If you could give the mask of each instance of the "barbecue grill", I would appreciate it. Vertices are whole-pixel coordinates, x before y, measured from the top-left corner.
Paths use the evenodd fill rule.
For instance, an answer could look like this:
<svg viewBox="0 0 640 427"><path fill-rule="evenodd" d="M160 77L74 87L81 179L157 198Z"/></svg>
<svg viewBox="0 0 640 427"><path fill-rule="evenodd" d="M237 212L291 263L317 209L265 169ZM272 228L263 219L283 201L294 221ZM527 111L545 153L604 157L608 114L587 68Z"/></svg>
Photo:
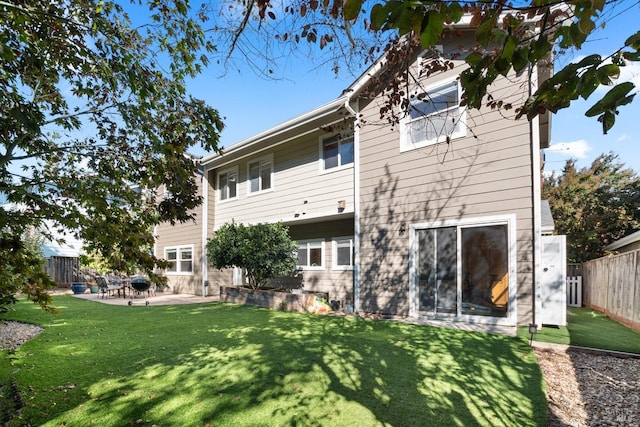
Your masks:
<svg viewBox="0 0 640 427"><path fill-rule="evenodd" d="M145 305L149 306L149 300L148 302L146 293L149 289L151 284L146 278L132 278L130 282L130 286L138 293L143 294L145 299ZM127 304L131 306L133 302L133 298L136 296L133 292L131 295L131 299Z"/></svg>

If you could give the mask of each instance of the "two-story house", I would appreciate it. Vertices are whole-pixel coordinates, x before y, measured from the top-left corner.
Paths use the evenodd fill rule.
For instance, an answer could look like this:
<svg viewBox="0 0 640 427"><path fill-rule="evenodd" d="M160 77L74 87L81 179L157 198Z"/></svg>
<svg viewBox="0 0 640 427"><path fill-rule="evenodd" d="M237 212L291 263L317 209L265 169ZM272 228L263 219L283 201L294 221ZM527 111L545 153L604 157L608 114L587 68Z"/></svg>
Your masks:
<svg viewBox="0 0 640 427"><path fill-rule="evenodd" d="M444 36L438 50L454 64L453 68L408 83L407 94L426 91L426 97L410 97L411 112L394 125L379 117L386 102L380 82L395 76L383 57L335 100L225 149L223 154L203 158L202 194L205 200L196 225L157 228L156 255L176 262L167 274L173 290L214 294L220 286L241 284L241 273L208 268L203 246L221 225L232 220L245 224L280 221L289 226L291 236L299 243L299 271L304 289L324 292L359 311L502 325L524 325L535 321L534 313L540 310L541 243L540 186L540 150L549 143L549 115L543 115L531 121L513 119L514 113L497 109L469 110L460 106L461 88L457 78L465 66L463 45L470 45L473 32L461 25L451 37ZM534 67L523 74L505 77L490 91L494 97L517 105L525 100L549 71ZM420 76L420 67L425 66L424 52L417 52L411 68L412 76Z"/></svg>

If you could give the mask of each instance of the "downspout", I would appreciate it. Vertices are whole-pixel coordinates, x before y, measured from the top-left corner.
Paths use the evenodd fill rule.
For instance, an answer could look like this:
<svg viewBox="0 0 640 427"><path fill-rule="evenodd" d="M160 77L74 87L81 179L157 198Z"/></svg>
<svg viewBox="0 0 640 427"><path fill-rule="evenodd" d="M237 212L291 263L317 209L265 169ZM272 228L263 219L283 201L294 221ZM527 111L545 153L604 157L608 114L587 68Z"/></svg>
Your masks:
<svg viewBox="0 0 640 427"><path fill-rule="evenodd" d="M531 154L532 195L533 239L533 273L534 297L533 318L531 323L536 324L541 315L542 309L541 280L541 264L542 254L541 231L541 162L540 155L541 151L540 142L540 136L539 117L537 116L529 122L530 130ZM530 65L528 91L529 89L529 97L533 95L538 85L538 76L537 69Z"/></svg>
<svg viewBox="0 0 640 427"><path fill-rule="evenodd" d="M203 172L202 185L202 195L203 199L202 210L202 231L201 246L202 255L201 264L202 272L202 296L204 297L208 296L208 261L206 251L207 234L208 224L208 191L209 187L208 174L209 170L205 168Z"/></svg>
<svg viewBox="0 0 640 427"><path fill-rule="evenodd" d="M354 257L353 280L353 305L354 313L359 313L360 299L360 184L359 179L360 173L359 144L359 135L360 123L358 113L350 106L350 98L345 101L344 108L354 116L354 166L353 170L354 192Z"/></svg>

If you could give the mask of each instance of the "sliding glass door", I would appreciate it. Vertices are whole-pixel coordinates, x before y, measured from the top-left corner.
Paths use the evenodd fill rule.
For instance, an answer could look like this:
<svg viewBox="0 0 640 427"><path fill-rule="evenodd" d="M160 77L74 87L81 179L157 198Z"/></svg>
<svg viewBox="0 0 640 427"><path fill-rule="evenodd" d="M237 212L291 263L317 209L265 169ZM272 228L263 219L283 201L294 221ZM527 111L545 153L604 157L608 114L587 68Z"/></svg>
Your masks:
<svg viewBox="0 0 640 427"><path fill-rule="evenodd" d="M416 228L414 258L416 263L417 305L419 312L444 317L449 317L465 315L499 317L507 317L509 306L509 241L507 224L463 225L434 228Z"/></svg>

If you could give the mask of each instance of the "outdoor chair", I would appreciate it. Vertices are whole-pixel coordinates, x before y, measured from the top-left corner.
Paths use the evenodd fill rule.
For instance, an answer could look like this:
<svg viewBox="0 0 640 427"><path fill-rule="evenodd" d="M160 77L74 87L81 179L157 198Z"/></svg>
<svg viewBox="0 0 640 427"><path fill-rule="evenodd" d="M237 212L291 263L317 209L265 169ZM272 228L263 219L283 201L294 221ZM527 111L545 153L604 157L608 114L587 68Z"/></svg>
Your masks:
<svg viewBox="0 0 640 427"><path fill-rule="evenodd" d="M96 276L96 281L99 287L100 295L104 298L108 297L110 293L112 295L117 291L119 297L122 289L124 292L124 286L121 284L115 284L110 282L106 277L102 276Z"/></svg>

